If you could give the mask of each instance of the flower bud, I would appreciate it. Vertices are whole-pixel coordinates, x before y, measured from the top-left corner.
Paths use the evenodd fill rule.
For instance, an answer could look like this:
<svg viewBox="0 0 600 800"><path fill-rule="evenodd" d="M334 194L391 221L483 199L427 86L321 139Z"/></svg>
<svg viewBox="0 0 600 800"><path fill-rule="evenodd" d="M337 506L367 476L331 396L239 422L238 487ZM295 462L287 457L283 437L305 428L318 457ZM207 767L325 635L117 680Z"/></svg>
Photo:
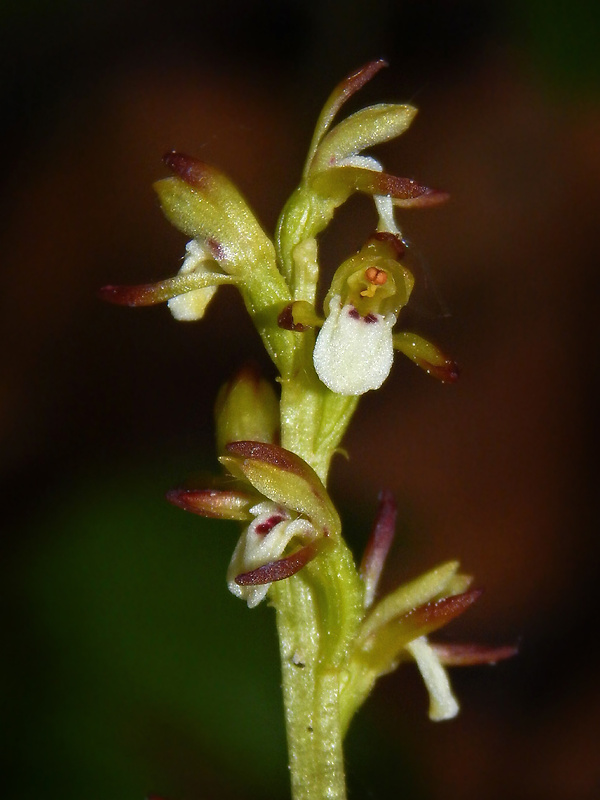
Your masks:
<svg viewBox="0 0 600 800"><path fill-rule="evenodd" d="M280 423L279 412L279 404L274 390L269 382L261 377L256 369L251 366L245 366L236 376L223 386L217 398L215 409L218 454L226 453L226 444L237 441L249 440L267 443L276 443Z"/></svg>

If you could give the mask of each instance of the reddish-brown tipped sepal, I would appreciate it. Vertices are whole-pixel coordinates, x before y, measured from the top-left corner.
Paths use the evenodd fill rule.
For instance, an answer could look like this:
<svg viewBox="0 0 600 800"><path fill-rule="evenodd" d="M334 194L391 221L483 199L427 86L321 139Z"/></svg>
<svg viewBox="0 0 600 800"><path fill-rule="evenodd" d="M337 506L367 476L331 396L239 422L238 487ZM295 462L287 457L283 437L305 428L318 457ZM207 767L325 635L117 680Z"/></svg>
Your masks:
<svg viewBox="0 0 600 800"><path fill-rule="evenodd" d="M209 192L219 181L221 174L217 169L205 163L194 157L174 151L164 154L163 161L172 173L194 188L201 191Z"/></svg>
<svg viewBox="0 0 600 800"><path fill-rule="evenodd" d="M269 562L253 570L235 576L235 583L241 586L256 586L263 585L289 578L298 572L317 556L322 547L323 539L312 542L298 550L280 559Z"/></svg>
<svg viewBox="0 0 600 800"><path fill-rule="evenodd" d="M192 291L218 285L235 283L236 279L229 275L219 272L213 272L209 270L182 273L160 282L133 286L119 286L109 285L102 288L99 293L101 299L115 304L135 307L156 305Z"/></svg>
<svg viewBox="0 0 600 800"><path fill-rule="evenodd" d="M160 283L130 286L116 285L108 285L101 288L98 294L101 299L114 304L132 307L155 305L168 300L177 295L165 286L170 283L168 280Z"/></svg>
<svg viewBox="0 0 600 800"><path fill-rule="evenodd" d="M360 575L365 585L365 609L372 604L383 568L394 537L397 513L397 506L392 493L388 490L382 490L379 496L378 506L374 524L369 540L366 547L360 568Z"/></svg>
<svg viewBox="0 0 600 800"><path fill-rule="evenodd" d="M387 62L381 58L367 63L341 81L332 92L324 106L317 122L308 155L307 168L309 167L319 144L330 127L333 120L347 100L359 90L383 68L387 66Z"/></svg>
<svg viewBox="0 0 600 800"><path fill-rule="evenodd" d="M474 589L466 592L426 603L403 616L395 624L404 629L409 636L409 640L418 636L427 635L444 626L463 613L475 602L479 599L482 593L482 589Z"/></svg>
<svg viewBox="0 0 600 800"><path fill-rule="evenodd" d="M249 510L257 501L256 495L236 490L202 489L187 489L183 488L169 491L166 496L168 501L187 511L206 517L243 521L253 519Z"/></svg>
<svg viewBox="0 0 600 800"><path fill-rule="evenodd" d="M416 334L408 332L401 332L393 335L393 344L395 349L403 353L422 369L426 372L444 383L453 383L457 381L459 376L459 370L457 364L452 360L446 357L439 348Z"/></svg>
<svg viewBox="0 0 600 800"><path fill-rule="evenodd" d="M325 169L316 173L311 177L310 186L321 195L341 195L346 196L356 191L372 195L386 195L392 197L394 204L404 208L418 208L429 207L442 204L449 199L449 194L443 191L427 187L412 179L400 177L366 168L349 166L342 166Z"/></svg>
<svg viewBox="0 0 600 800"><path fill-rule="evenodd" d="M443 665L448 666L475 666L487 664L493 665L500 661L506 660L518 654L518 647L514 645L490 646L476 644L448 643L430 643Z"/></svg>

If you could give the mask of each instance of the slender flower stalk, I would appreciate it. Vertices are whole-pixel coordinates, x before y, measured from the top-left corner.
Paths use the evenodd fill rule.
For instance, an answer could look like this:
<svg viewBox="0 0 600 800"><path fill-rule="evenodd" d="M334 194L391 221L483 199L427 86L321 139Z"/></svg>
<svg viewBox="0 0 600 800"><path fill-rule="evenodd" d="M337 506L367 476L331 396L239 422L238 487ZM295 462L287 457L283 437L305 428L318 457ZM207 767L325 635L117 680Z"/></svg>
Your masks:
<svg viewBox="0 0 600 800"><path fill-rule="evenodd" d="M190 513L236 521L242 528L227 573L228 589L252 608L265 600L276 609L293 800L343 800L346 796L342 742L351 721L378 678L407 660L416 663L430 696L429 718L446 721L459 712L445 666L496 662L515 653L513 647L436 644L428 637L471 606L481 595L455 561L440 565L378 600L378 585L394 535L396 507L392 494L384 489L361 565L358 569L343 538L341 520L326 487L330 464L362 394L381 388L392 368L395 350L444 383L458 378L456 364L416 332L394 331L403 307L409 302L415 279L405 264L406 246L395 216L396 209L428 208L446 200L447 194L386 173L378 160L362 151L401 135L413 121L417 110L409 105L381 104L364 108L334 125L343 104L386 64L374 60L341 82L331 94L318 120L300 183L281 212L274 241L268 237L233 184L219 170L182 153L169 153L164 159L173 176L155 184L166 217L190 238L179 274L153 285L104 287L101 296L112 302L136 307L166 302L175 320L200 320L220 284L236 285L278 373L279 393L252 368L245 367L222 388L216 403L216 441L221 470L210 487L173 489L167 499ZM356 191L372 196L378 224L361 249L338 266L321 309L316 302L320 272L318 239L337 210Z"/></svg>

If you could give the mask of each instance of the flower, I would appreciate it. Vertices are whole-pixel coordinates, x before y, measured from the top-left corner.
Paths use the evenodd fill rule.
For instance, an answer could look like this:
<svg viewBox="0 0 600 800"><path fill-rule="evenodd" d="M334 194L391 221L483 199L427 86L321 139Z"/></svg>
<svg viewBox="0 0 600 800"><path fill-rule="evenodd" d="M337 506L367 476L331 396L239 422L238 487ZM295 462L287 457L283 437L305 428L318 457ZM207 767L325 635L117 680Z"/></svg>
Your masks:
<svg viewBox="0 0 600 800"><path fill-rule="evenodd" d="M472 577L459 573L459 563L454 561L443 564L393 591L373 605L379 579L393 539L396 519L396 504L390 491L382 491L375 521L359 572L365 585L365 614L348 656L347 677L340 694L340 715L344 729L379 677L392 671L403 661L414 660L424 680L430 698L429 717L437 721L450 719L458 713L459 707L451 688L445 666L493 663L513 656L517 649L511 646L491 647L475 645L438 645L429 641L429 635L459 616L481 596L481 590L470 588Z"/></svg>
<svg viewBox="0 0 600 800"><path fill-rule="evenodd" d="M359 252L344 262L335 273L324 303L325 320L319 319L311 305L303 301L292 302L279 316L279 325L295 331L303 331L310 327L321 326L313 351L313 362L318 377L332 392L342 395L355 396L380 387L392 368L394 348L401 351L423 369L444 382L454 382L458 377L458 367L434 345L416 334L407 332L392 333L400 311L408 302L414 283L413 274L401 263L406 247L400 237L387 231L378 231L370 238Z"/></svg>
<svg viewBox="0 0 600 800"><path fill-rule="evenodd" d="M134 286L105 286L99 294L102 298L115 304L133 306L150 306L167 301L173 315L177 320L189 321L199 319L204 315L207 306L220 285L231 284L238 288L270 355L283 372L291 353L289 334L276 325L277 310L291 299L290 290L278 268L275 248L236 187L220 170L188 155L170 152L163 159L174 176L158 181L155 185L164 214L180 230L191 238L186 247L186 256L177 275L159 282Z"/></svg>
<svg viewBox="0 0 600 800"><path fill-rule="evenodd" d="M248 607L253 608L264 599L273 581L289 577L294 574L316 555L315 548L310 546L318 539L319 533L308 520L300 517L294 518L284 506L268 501L263 501L258 503L249 510L254 517L241 536L235 549L227 573L228 589L236 596L247 601ZM283 557L284 552L294 539L299 544L307 544L300 549L296 549L291 555Z"/></svg>
<svg viewBox="0 0 600 800"><path fill-rule="evenodd" d="M344 395L359 395L369 390L379 388L390 372L393 359L393 329L400 310L407 302L414 282L411 273L399 263L398 254L404 252L404 245L397 237L388 233L375 234L357 254L344 262L336 272L324 303L325 320L316 340L313 357L315 369L320 379L331 391Z"/></svg>
<svg viewBox="0 0 600 800"><path fill-rule="evenodd" d="M326 489L312 468L295 454L277 445L258 441L238 441L227 444L220 460L237 483L226 488L214 487L210 489L175 489L166 496L170 501L186 510L205 516L239 520L247 522L232 556L227 575L228 588L235 595L247 601L249 607L254 607L264 599L272 583L292 576L338 539L341 533L341 523Z"/></svg>
<svg viewBox="0 0 600 800"><path fill-rule="evenodd" d="M318 120L305 164L302 181L286 205L279 221L276 240L284 274L299 287L293 300L312 300L304 296L303 259L298 247L315 238L330 222L336 209L357 191L373 196L379 218L378 230L400 235L394 216L394 207L419 208L440 204L448 199L447 193L424 186L413 179L399 177L386 173L378 159L360 154L366 149L396 138L408 129L417 113L416 107L404 104L381 103L361 109L332 127L333 120L347 100L387 64L381 59L367 64L341 82L328 98Z"/></svg>

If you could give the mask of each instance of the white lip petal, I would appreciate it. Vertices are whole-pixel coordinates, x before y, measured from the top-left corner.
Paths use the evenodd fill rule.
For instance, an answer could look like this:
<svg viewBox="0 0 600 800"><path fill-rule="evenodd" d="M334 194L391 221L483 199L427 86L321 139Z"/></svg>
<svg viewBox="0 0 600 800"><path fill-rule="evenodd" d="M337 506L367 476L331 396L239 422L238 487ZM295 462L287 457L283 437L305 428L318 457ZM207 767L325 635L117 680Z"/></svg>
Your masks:
<svg viewBox="0 0 600 800"><path fill-rule="evenodd" d="M334 296L330 303L330 312L323 325L316 341L313 358L316 371L321 381L334 392L344 395L361 395L367 391L379 388L389 374L393 360L392 328L396 320L394 315L369 314L366 318L360 317L353 306L349 304L342 306L339 296Z"/></svg>
<svg viewBox="0 0 600 800"><path fill-rule="evenodd" d="M235 582L236 575L256 569L262 565L282 557L287 546L295 536L303 540L315 538L316 532L306 519L300 518L292 520L286 509L270 501L265 501L255 505L250 511L256 517L245 529L236 546L227 573L228 588L236 597L246 600L248 607L253 608L265 598L271 583L257 585L241 586Z"/></svg>
<svg viewBox="0 0 600 800"><path fill-rule="evenodd" d="M429 718L435 721L442 721L450 719L456 716L459 710L459 705L452 692L447 674L434 650L429 644L426 637L422 636L409 643L406 647L415 660L428 690L430 698Z"/></svg>
<svg viewBox="0 0 600 800"><path fill-rule="evenodd" d="M210 301L217 290L218 286L210 286L204 288L196 289L170 299L167 304L174 318L179 321L194 321L202 318ZM192 240L186 244L186 255L178 274L194 272L208 272L205 263L213 258L211 253L204 244L196 240Z"/></svg>
<svg viewBox="0 0 600 800"><path fill-rule="evenodd" d="M195 321L202 318L209 303L217 290L218 286L211 286L190 291L170 299L167 304L172 315L177 321Z"/></svg>

